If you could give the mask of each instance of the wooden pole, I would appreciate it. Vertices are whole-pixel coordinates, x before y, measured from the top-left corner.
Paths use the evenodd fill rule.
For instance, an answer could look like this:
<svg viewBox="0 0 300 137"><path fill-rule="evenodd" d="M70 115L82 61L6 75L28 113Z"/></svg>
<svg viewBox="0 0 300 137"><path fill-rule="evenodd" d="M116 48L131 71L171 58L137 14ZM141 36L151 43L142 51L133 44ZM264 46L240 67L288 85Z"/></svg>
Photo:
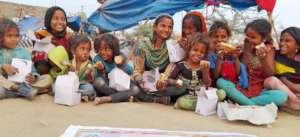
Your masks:
<svg viewBox="0 0 300 137"><path fill-rule="evenodd" d="M277 50L279 47L279 35L274 24L274 21L272 17L272 13L268 12L268 18L274 32L275 36L275 43L273 44Z"/></svg>

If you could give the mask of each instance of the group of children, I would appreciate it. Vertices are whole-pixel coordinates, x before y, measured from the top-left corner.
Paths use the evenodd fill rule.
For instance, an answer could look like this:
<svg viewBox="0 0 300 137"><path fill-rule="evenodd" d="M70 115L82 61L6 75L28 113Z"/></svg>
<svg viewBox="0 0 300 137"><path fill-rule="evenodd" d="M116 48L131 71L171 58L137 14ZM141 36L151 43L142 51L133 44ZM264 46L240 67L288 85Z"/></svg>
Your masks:
<svg viewBox="0 0 300 137"><path fill-rule="evenodd" d="M146 102L153 102L167 104L175 102L175 107L191 110L195 109L196 92L202 87L217 87L220 100L227 98L241 105L266 105L272 102L279 106L283 106L300 111L300 50L300 29L296 27L286 28L281 34L278 52L274 47L271 32L271 25L266 19L257 19L246 25L244 44L228 48L228 42L232 34L228 25L221 21L215 21L207 33L205 19L200 12L189 12L182 21L182 37L178 42L186 54L185 58L178 62L170 62L166 42L171 36L173 28L173 20L171 16L163 14L156 18L153 25L153 37L140 39L135 54L133 66L127 63L126 58L120 52L118 39L111 34L102 34L92 41L87 35L70 35L66 30L67 26L66 15L63 9L58 7L52 7L47 10L45 17L45 25L46 29L37 31L36 35L40 38L50 37L55 47L47 53L38 51L30 52L17 46L19 41L19 30L17 25L9 19L0 18L0 98L7 98L21 96L31 99L37 94L49 91L57 76L64 75L69 71L74 71L79 78L80 84L79 90L84 101L92 101L96 104L127 101L131 99ZM28 75L24 83L15 83L8 80L6 76L15 75L19 71L10 65L13 58L32 60L34 64L32 73ZM132 77L130 84L130 89L122 92L109 87L108 75L116 66ZM157 92L150 91L146 88L143 78L143 72L158 68L161 75L156 84ZM186 106L182 105L184 101L190 101L191 105ZM92 50L97 54L94 58L90 57Z"/></svg>

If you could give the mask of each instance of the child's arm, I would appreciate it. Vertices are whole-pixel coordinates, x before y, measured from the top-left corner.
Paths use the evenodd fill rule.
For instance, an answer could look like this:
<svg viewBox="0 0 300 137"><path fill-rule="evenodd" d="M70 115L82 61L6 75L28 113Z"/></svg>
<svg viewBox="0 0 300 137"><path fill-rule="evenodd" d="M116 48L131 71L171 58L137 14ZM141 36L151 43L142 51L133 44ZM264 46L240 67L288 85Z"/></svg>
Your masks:
<svg viewBox="0 0 300 137"><path fill-rule="evenodd" d="M240 47L237 47L237 50L232 53L232 58L233 56L235 69L237 76L241 75L240 74L240 58L239 60L240 52Z"/></svg>
<svg viewBox="0 0 300 137"><path fill-rule="evenodd" d="M223 53L218 53L218 55L216 63L215 69L213 73L213 74L216 79L220 76L222 65L223 60L224 56Z"/></svg>
<svg viewBox="0 0 300 137"><path fill-rule="evenodd" d="M212 81L211 82L210 71L209 73L210 69L209 64L207 63L199 63L201 64L200 68L201 67L202 76L204 84L208 87L211 85Z"/></svg>
<svg viewBox="0 0 300 137"><path fill-rule="evenodd" d="M143 50L138 48L136 52L135 60L134 63L133 78L136 81L141 81L142 79L142 75L144 71L145 67L145 53L144 55Z"/></svg>
<svg viewBox="0 0 300 137"><path fill-rule="evenodd" d="M259 58L261 61L263 66L263 70L266 77L273 76L275 74L275 70L274 63L275 65L274 61L275 51L273 48L269 47L262 47L256 50L258 51L256 53Z"/></svg>
<svg viewBox="0 0 300 137"><path fill-rule="evenodd" d="M288 88L294 92L298 93L299 95L300 91L300 84L297 84L292 82L285 77L283 77L279 79L288 87Z"/></svg>

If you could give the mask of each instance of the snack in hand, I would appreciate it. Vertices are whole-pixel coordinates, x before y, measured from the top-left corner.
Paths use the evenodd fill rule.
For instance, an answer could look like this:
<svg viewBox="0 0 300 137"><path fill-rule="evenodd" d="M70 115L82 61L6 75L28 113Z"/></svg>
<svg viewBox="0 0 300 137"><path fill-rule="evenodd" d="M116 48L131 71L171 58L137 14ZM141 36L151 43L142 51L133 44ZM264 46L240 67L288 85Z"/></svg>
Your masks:
<svg viewBox="0 0 300 137"><path fill-rule="evenodd" d="M98 68L102 66L103 65L101 61L97 61L93 66L93 67Z"/></svg>
<svg viewBox="0 0 300 137"><path fill-rule="evenodd" d="M225 53L229 53L235 51L236 49L237 48L232 45L227 43L222 42L219 44Z"/></svg>
<svg viewBox="0 0 300 137"><path fill-rule="evenodd" d="M115 56L114 60L116 64L122 64L123 60L124 60L123 56L119 55L120 56Z"/></svg>
<svg viewBox="0 0 300 137"><path fill-rule="evenodd" d="M258 45L254 48L259 49L263 47L265 47L267 46L263 43L262 43Z"/></svg>
<svg viewBox="0 0 300 137"><path fill-rule="evenodd" d="M205 68L203 67L208 66L209 67L210 66L210 62L205 60L201 60L200 63L200 68Z"/></svg>

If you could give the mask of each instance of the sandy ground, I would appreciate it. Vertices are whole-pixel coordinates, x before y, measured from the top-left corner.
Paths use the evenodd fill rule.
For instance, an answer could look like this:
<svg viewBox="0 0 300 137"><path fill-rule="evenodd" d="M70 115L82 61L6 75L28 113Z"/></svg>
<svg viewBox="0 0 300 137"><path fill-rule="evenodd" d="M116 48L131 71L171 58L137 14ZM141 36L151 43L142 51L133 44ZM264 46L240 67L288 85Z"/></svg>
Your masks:
<svg viewBox="0 0 300 137"><path fill-rule="evenodd" d="M187 111L173 109L172 107L158 104L146 103L129 103L107 104L95 107L92 103L83 103L77 106L70 107L59 105L53 103L53 97L46 95L42 95L37 97L34 101L28 101L24 99L8 99L0 100L0 137L57 137L62 134L67 127L71 124L75 124L89 126L98 126L138 128L150 128L172 130L205 131L234 132L253 134L263 137L298 137L300 134L300 117L294 116L284 112L280 112L278 119L272 126L271 128L264 126L254 126L245 122L230 122L218 119L216 115L207 117L201 116L195 113Z"/></svg>

